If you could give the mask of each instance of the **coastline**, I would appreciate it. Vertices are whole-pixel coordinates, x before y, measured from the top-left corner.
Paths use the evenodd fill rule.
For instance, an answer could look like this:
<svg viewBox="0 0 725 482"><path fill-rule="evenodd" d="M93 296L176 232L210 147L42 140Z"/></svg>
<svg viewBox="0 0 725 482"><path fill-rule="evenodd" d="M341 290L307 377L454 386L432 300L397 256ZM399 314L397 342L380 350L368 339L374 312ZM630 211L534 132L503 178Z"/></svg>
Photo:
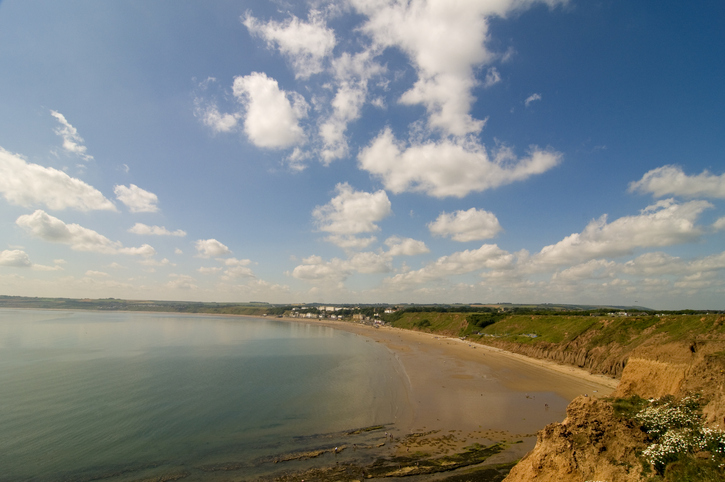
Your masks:
<svg viewBox="0 0 725 482"><path fill-rule="evenodd" d="M605 397L612 393L618 384L617 380L546 360L539 360L487 346L432 334L384 326L379 328L356 323L325 320L286 318L275 318L287 322L320 325L356 334L386 346L400 363L408 384L410 413L396 421L391 431L395 438L393 453L401 457L415 453L438 456L456 453L476 443L486 446L501 442L506 443L506 449L488 459L484 465L508 463L518 460L535 446L537 432L550 423L562 421L566 416L566 406L577 396Z"/></svg>
<svg viewBox="0 0 725 482"><path fill-rule="evenodd" d="M566 417L566 407L572 399L583 394L595 397L609 396L619 381L579 369L544 360L539 360L455 338L386 326L377 328L359 323L316 319L243 315L180 313L164 312L175 316L244 318L328 327L357 335L372 343L381 343L395 360L394 371L386 375L402 382L405 394L394 401L396 417L377 434L368 458L378 451L382 457L408 458L417 467L417 460L434 459L461 454L473 446L489 447L500 443L504 447L485 459L455 473L514 462L534 448L537 432L552 422L560 422ZM299 472L299 464L292 462L285 468L265 480L293 480L306 472ZM327 454L312 464L331 469L354 456L352 452L340 456ZM445 479L445 473L425 476L425 480ZM332 476L317 480L344 480ZM405 480L420 480L414 474ZM370 369L376 370L378 364L373 363ZM162 312L142 312L156 315ZM212 474L207 480L217 480ZM304 475L304 480L316 478Z"/></svg>

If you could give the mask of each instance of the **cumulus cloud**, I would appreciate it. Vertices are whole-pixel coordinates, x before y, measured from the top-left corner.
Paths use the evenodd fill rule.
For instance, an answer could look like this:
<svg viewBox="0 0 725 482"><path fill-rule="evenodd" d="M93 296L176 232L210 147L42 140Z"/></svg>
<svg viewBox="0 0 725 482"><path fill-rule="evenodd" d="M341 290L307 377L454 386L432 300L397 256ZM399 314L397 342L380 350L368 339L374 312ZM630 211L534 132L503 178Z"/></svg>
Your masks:
<svg viewBox="0 0 725 482"><path fill-rule="evenodd" d="M412 284L420 284L443 279L450 276L464 274L486 269L499 270L511 267L514 260L514 256L496 245L484 244L480 249L457 252L450 255L441 257L435 261L418 270L398 274L385 280L388 286L404 286Z"/></svg>
<svg viewBox="0 0 725 482"><path fill-rule="evenodd" d="M235 77L233 85L234 96L245 106L244 130L251 142L259 147L268 148L285 148L302 143L305 139L304 132L298 121L307 116L308 105L302 96L296 93L289 93L280 89L277 81L268 77L263 73L254 72L250 75Z"/></svg>
<svg viewBox="0 0 725 482"><path fill-rule="evenodd" d="M576 281L594 279L608 278L614 276L614 270L617 262L604 260L599 260L591 260L571 267L556 273L552 277L553 280L568 281Z"/></svg>
<svg viewBox="0 0 725 482"><path fill-rule="evenodd" d="M725 230L725 217L721 217L715 221L712 226L712 228L716 231Z"/></svg>
<svg viewBox="0 0 725 482"><path fill-rule="evenodd" d="M453 213L441 213L435 221L428 224L428 228L432 234L451 238L456 241L465 242L492 238L498 234L502 229L497 218L493 213L483 210L478 210L474 207L466 211L460 210Z"/></svg>
<svg viewBox="0 0 725 482"><path fill-rule="evenodd" d="M501 81L501 77L499 71L494 67L490 67L487 71L483 85L485 89L486 88L493 86Z"/></svg>
<svg viewBox="0 0 725 482"><path fill-rule="evenodd" d="M485 147L472 140L450 139L405 145L396 140L391 130L387 127L358 156L359 166L381 180L385 187L396 194L407 191L422 192L435 197L463 197L472 192L478 192L525 179L547 171L559 163L562 154L533 147L528 157L519 159L508 149L500 149L491 159Z"/></svg>
<svg viewBox="0 0 725 482"><path fill-rule="evenodd" d="M524 102L526 107L528 107L532 102L541 100L542 98L541 94L535 93L531 95Z"/></svg>
<svg viewBox="0 0 725 482"><path fill-rule="evenodd" d="M28 255L24 251L20 250L5 250L0 253L0 266L13 267L31 267L32 265Z"/></svg>
<svg viewBox="0 0 725 482"><path fill-rule="evenodd" d="M336 258L330 261L326 262L319 256L313 255L302 260L302 264L295 267L291 274L295 278L308 281L341 281L347 278L350 274L349 267L345 265L343 260Z"/></svg>
<svg viewBox="0 0 725 482"><path fill-rule="evenodd" d="M366 248L378 240L375 236L361 238L353 235L331 235L326 237L324 240L344 249L362 249Z"/></svg>
<svg viewBox="0 0 725 482"><path fill-rule="evenodd" d="M401 238L397 236L391 236L385 240L385 245L388 246L388 250L387 254L390 256L413 256L430 252L430 251L423 241L415 240L411 238Z"/></svg>
<svg viewBox="0 0 725 482"><path fill-rule="evenodd" d="M196 106L195 115L200 118L204 124L209 127L215 132L222 133L226 133L234 131L237 128L238 122L241 116L239 113L221 113L216 104L212 103L204 105L202 99L196 99L195 102Z"/></svg>
<svg viewBox="0 0 725 482"><path fill-rule="evenodd" d="M63 145L62 146L65 151L78 156L85 160L93 160L93 156L86 154L87 148L83 143L85 142L78 133L76 128L71 125L61 113L51 110L51 115L56 118L61 125L54 130L56 134L62 137L63 141Z"/></svg>
<svg viewBox="0 0 725 482"><path fill-rule="evenodd" d="M145 266L157 267L172 266L176 266L176 265L170 262L167 258L163 258L162 260L150 259L151 258L143 260L139 263Z"/></svg>
<svg viewBox="0 0 725 482"><path fill-rule="evenodd" d="M341 183L336 186L337 195L326 205L316 207L312 214L320 230L332 233L336 235L350 235L367 232L377 231L379 227L375 224L392 213L391 204L385 191L381 190L374 193L370 193L354 190L348 183Z"/></svg>
<svg viewBox="0 0 725 482"><path fill-rule="evenodd" d="M629 188L630 192L652 193L656 198L671 195L693 198L694 197L703 197L721 199L725 199L725 174L718 176L710 173L706 170L699 175L691 176L686 175L679 166L667 165L649 171L638 181L630 183Z"/></svg>
<svg viewBox="0 0 725 482"><path fill-rule="evenodd" d="M224 268L216 266L218 267L200 267L196 270L200 273L205 274L215 274L221 272Z"/></svg>
<svg viewBox="0 0 725 482"><path fill-rule="evenodd" d="M182 237L186 236L186 232L180 229L174 231L170 231L166 228L162 226L149 226L142 223L137 223L127 231L129 232L140 235L171 236Z"/></svg>
<svg viewBox="0 0 725 482"><path fill-rule="evenodd" d="M373 60L376 53L369 49L353 55L346 52L334 60L332 65L337 85L337 91L331 104L333 113L321 123L319 129L319 134L323 142L323 148L320 154L324 165L348 155L348 146L345 132L349 123L359 118L367 95L369 79L384 72L385 68Z"/></svg>
<svg viewBox="0 0 725 482"><path fill-rule="evenodd" d="M192 277L187 275L171 274L170 276L171 280L166 284L167 287L172 289L187 290L195 290L199 287L195 283L195 279Z"/></svg>
<svg viewBox="0 0 725 482"><path fill-rule="evenodd" d="M125 247L119 242L114 242L95 231L83 227L77 224L66 224L61 220L49 215L41 210L36 210L33 214L20 216L16 221L17 225L25 229L31 235L45 241L70 245L71 249L78 251L93 252L108 254L117 254L138 255L146 257L152 256L157 252L148 243L138 247Z"/></svg>
<svg viewBox="0 0 725 482"><path fill-rule="evenodd" d="M239 278L253 278L255 277L253 272L249 266L252 260L246 259L227 258L218 260L226 266L222 279L229 280Z"/></svg>
<svg viewBox="0 0 725 482"><path fill-rule="evenodd" d="M346 264L349 268L352 271L360 273L386 273L391 271L390 258L387 254L383 253L383 254L371 252L361 252L355 254L347 260Z"/></svg>
<svg viewBox="0 0 725 482"><path fill-rule="evenodd" d="M212 257L218 257L230 255L232 252L228 247L215 239L207 239L205 240L197 240L195 244L199 257L207 258Z"/></svg>
<svg viewBox="0 0 725 482"><path fill-rule="evenodd" d="M435 0L404 2L389 0L352 0L356 9L368 17L362 28L380 48L397 47L407 54L417 68L418 79L412 88L402 95L400 101L405 104L423 104L429 113L429 125L451 135L460 136L480 131L484 123L471 117L469 113L474 98L470 91L478 84L474 74L475 67L490 63L497 57L496 53L489 50L485 44L488 37L488 19L493 16L503 17L517 9L525 9L538 2L530 1L507 0L494 2L452 2L445 0ZM548 0L547 4L552 6L565 1Z"/></svg>
<svg viewBox="0 0 725 482"><path fill-rule="evenodd" d="M654 276L674 274L681 274L685 269L685 262L680 258L659 251L657 252L652 252L641 255L632 260L626 262L620 269L624 273L637 276Z"/></svg>
<svg viewBox="0 0 725 482"><path fill-rule="evenodd" d="M266 23L261 22L248 13L242 18L242 22L252 34L265 40L270 48L277 47L291 62L297 78L307 78L323 70L323 60L331 54L336 43L334 31L326 26L326 22L319 11L311 10L306 23L293 15L284 22L270 21Z"/></svg>
<svg viewBox="0 0 725 482"><path fill-rule="evenodd" d="M97 190L79 179L73 178L61 171L26 162L23 158L7 151L0 147L0 191L9 203L26 207L42 204L53 210L61 210L69 208L82 211L99 210L107 210L116 211L115 205Z"/></svg>
<svg viewBox="0 0 725 482"><path fill-rule="evenodd" d="M132 213L145 212L157 212L158 208L157 203L159 198L154 194L144 190L131 183L128 187L120 185L116 185L114 189L117 199L127 206Z"/></svg>
<svg viewBox="0 0 725 482"><path fill-rule="evenodd" d="M697 240L703 233L702 228L695 225L695 221L704 210L713 207L710 203L703 201L692 201L680 204L668 198L646 208L638 215L622 217L608 224L606 215L590 222L581 233L574 233L556 244L545 247L531 259L537 264L550 265L563 265L586 260L607 257L614 257L631 254L635 248L658 247L680 244Z"/></svg>
<svg viewBox="0 0 725 482"><path fill-rule="evenodd" d="M695 259L687 260L661 252L652 252L641 255L623 264L620 268L622 272L634 276L646 277L673 275L689 275L697 273L724 270L725 268L725 252L723 252Z"/></svg>
<svg viewBox="0 0 725 482"><path fill-rule="evenodd" d="M383 254L371 252L361 252L355 254L346 260L335 258L329 261L325 261L319 256L314 255L302 260L302 264L298 265L292 272L292 276L298 279L315 282L340 283L349 277L352 273L387 273L392 269L390 265L390 256Z"/></svg>

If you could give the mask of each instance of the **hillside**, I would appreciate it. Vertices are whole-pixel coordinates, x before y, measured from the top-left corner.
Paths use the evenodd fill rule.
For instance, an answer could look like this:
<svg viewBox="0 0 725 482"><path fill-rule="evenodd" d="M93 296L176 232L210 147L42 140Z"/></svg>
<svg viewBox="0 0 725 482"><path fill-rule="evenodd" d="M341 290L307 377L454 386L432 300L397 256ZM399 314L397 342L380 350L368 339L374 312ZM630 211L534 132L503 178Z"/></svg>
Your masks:
<svg viewBox="0 0 725 482"><path fill-rule="evenodd" d="M548 314L509 314L492 311L487 313L414 312L398 313L389 320L397 327L463 337L469 341L489 345L532 357L553 360L621 379L612 399L602 401L580 396L568 406L566 420L548 426L539 433L536 447L511 470L506 482L530 481L577 482L586 480L627 481L725 481L725 316L721 314L664 314L639 312L629 316L614 314L592 316L570 313ZM663 421L657 431L648 425L647 413L656 413Z"/></svg>
<svg viewBox="0 0 725 482"><path fill-rule="evenodd" d="M648 312L639 312L630 316L608 315L593 316L566 312L558 314L509 314L498 312L478 313L424 312L404 312L388 318L393 326L451 336L465 337L470 341L496 347L535 358L548 359L588 369L591 372L619 378L633 351L675 343L694 345L725 339L725 328L720 314L674 314L660 315Z"/></svg>

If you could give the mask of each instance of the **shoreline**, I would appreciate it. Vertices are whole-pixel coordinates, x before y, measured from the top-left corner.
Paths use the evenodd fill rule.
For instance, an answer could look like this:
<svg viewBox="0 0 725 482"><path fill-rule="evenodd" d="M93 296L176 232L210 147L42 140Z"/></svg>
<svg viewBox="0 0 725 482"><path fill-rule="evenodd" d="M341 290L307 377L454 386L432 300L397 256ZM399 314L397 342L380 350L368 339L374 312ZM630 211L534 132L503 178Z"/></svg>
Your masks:
<svg viewBox="0 0 725 482"><path fill-rule="evenodd" d="M186 317L243 318L328 327L363 337L367 341L382 344L395 359L395 375L404 385L405 395L395 399L396 417L384 438L385 446L381 451L395 457L419 457L436 458L459 454L476 444L486 447L502 442L506 447L474 468L514 462L534 448L536 433L550 423L562 421L566 416L566 408L570 401L582 394L597 397L608 396L617 386L618 380L599 375L593 375L585 370L546 360L539 360L500 349L455 338L386 326L377 328L359 323L331 320L269 316L134 311L125 312ZM81 311L56 309L35 309L42 311ZM103 313L109 313L104 310L82 310Z"/></svg>
<svg viewBox="0 0 725 482"><path fill-rule="evenodd" d="M540 360L455 338L385 326L377 328L361 324L341 321L288 318L274 318L280 321L329 327L358 335L386 346L399 362L409 385L409 417L397 421L392 432L395 436L394 454L401 457L419 452L431 456L441 456L459 452L476 443L486 446L502 441L508 448L486 460L484 465L509 463L520 459L535 446L537 432L550 423L562 421L566 416L566 406L577 396L605 397L612 393L618 384L618 380L547 360Z"/></svg>

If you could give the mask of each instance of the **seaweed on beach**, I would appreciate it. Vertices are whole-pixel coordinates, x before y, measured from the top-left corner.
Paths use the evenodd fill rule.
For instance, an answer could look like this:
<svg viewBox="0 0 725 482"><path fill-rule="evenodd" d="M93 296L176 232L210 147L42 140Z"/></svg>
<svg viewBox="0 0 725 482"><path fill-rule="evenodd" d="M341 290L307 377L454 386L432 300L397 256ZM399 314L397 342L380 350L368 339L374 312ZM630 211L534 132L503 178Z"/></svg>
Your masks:
<svg viewBox="0 0 725 482"><path fill-rule="evenodd" d="M509 462L511 463L500 464L487 466L470 470L463 474L452 475L441 480L440 482L499 482L506 478L506 477L510 471L517 462Z"/></svg>
<svg viewBox="0 0 725 482"><path fill-rule="evenodd" d="M420 475L426 475L453 470L472 465L480 464L490 457L504 450L506 445L500 442L486 447L477 444L467 447L465 451L440 457L428 458L415 454L411 456L398 456L386 458L380 458L367 469L367 477L398 477Z"/></svg>

